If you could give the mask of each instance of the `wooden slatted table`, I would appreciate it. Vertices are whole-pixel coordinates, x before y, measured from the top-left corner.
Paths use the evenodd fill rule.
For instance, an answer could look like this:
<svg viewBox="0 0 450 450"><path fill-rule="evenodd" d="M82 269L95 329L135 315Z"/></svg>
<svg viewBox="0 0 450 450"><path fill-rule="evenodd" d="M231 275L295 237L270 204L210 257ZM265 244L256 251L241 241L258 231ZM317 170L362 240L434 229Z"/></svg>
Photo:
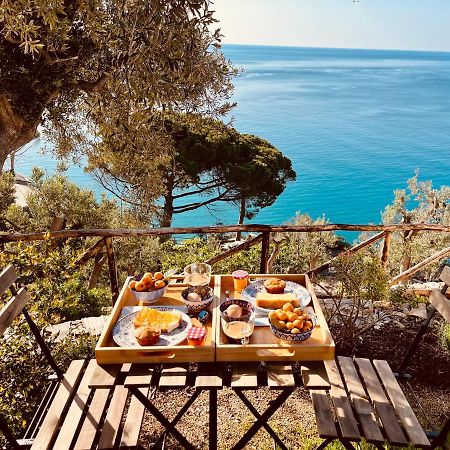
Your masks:
<svg viewBox="0 0 450 450"><path fill-rule="evenodd" d="M93 399L98 398L98 422L101 428L96 430L96 434L100 433L99 448L125 448L131 444L137 445L138 430L135 421L141 424L145 407L184 448L195 449L194 445L188 441L176 427L179 420L203 391L207 391L209 395L209 449L217 449L217 391L225 387L231 388L254 416L256 420L232 448L236 450L244 447L260 428L264 428L272 437L275 443L282 449L286 449L285 445L268 423L268 420L297 387L326 389L330 387L323 369L322 374L311 377L309 372L318 362L291 365L290 363L238 363L226 364L218 363L200 363L188 371L186 365L174 364L131 364L100 366L96 365L88 383ZM158 391L183 389L187 387L195 388L194 392L172 420L168 420L153 403L148 394L152 388ZM258 389L263 386L279 391L278 397L272 402L264 413L260 414L245 395L245 391ZM103 392L108 392L111 397L108 407L100 415L100 410L105 407L103 400L106 396ZM93 434L92 428L87 425L82 429L88 431L84 440L90 439ZM130 406L126 407L127 392L132 394ZM163 443L164 433L157 440L156 445ZM125 424L122 430L118 423L125 417Z"/></svg>

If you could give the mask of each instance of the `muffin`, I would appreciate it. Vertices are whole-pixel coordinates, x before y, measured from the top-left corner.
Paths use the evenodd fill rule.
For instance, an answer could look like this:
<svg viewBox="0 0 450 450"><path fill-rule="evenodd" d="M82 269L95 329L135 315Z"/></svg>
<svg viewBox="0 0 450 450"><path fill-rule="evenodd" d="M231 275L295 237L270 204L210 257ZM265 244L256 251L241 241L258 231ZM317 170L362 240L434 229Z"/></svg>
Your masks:
<svg viewBox="0 0 450 450"><path fill-rule="evenodd" d="M154 345L159 339L161 331L158 327L151 325L143 325L135 330L135 336L137 340L140 345L145 346Z"/></svg>
<svg viewBox="0 0 450 450"><path fill-rule="evenodd" d="M271 278L264 281L264 286L267 292L273 294L279 294L283 293L285 288L286 284L283 280L276 278Z"/></svg>

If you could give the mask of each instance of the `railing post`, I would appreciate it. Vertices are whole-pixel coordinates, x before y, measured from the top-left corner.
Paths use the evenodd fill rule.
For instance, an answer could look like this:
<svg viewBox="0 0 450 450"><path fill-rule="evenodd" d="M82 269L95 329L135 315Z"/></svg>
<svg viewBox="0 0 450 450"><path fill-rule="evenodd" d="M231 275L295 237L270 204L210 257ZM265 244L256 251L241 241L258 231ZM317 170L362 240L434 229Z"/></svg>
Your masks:
<svg viewBox="0 0 450 450"><path fill-rule="evenodd" d="M387 231L385 235L384 240L382 251L381 259L382 267L386 270L387 266L389 256L392 237L392 232Z"/></svg>
<svg viewBox="0 0 450 450"><path fill-rule="evenodd" d="M269 256L270 233L271 232L265 231L261 234L263 235L262 240L261 254L260 269L260 273L263 274L267 273L267 264Z"/></svg>
<svg viewBox="0 0 450 450"><path fill-rule="evenodd" d="M113 242L112 237L106 237L105 240L105 245L108 262L109 274L111 288L112 296L112 305L114 306L116 300L117 300L119 292L117 277L117 273L114 255Z"/></svg>

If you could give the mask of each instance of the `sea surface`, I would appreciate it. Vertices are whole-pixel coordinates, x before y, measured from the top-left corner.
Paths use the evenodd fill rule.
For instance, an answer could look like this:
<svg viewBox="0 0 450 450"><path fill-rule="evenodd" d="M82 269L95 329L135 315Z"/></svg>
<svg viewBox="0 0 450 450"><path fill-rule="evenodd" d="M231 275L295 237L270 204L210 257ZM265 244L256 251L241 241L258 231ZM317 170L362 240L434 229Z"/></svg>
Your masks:
<svg viewBox="0 0 450 450"><path fill-rule="evenodd" d="M450 183L450 53L372 50L223 45L223 52L235 65L243 69L243 74L236 79L234 100L238 105L228 118L239 131L258 135L268 140L290 158L297 173L297 180L291 183L273 205L264 209L253 219L253 223L282 224L293 218L297 212L307 213L313 217L325 216L334 223L378 223L384 207L393 200L393 190L405 187L407 180L419 169L421 179L432 180L435 187ZM237 223L238 209L229 205L185 213L175 217L174 226L190 226ZM42 140L33 144L17 161L17 171L29 175L33 166L40 166L50 174L55 170L56 162L51 154L41 154L40 150L45 144ZM78 185L94 189L98 196L102 188L80 167L72 166L67 174Z"/></svg>

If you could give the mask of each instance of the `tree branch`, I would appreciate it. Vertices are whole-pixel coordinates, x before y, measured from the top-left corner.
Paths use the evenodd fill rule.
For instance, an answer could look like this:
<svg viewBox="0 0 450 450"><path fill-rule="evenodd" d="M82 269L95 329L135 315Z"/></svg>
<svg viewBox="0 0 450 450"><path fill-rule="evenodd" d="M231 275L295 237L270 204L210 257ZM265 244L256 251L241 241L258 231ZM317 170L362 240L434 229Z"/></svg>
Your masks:
<svg viewBox="0 0 450 450"><path fill-rule="evenodd" d="M228 190L217 196L202 202L198 202L180 206L175 206L173 210L174 214L180 213L192 210L210 204L214 202L223 200L223 199L230 190L228 188ZM229 201L231 200L227 200L225 201Z"/></svg>
<svg viewBox="0 0 450 450"><path fill-rule="evenodd" d="M192 195L199 194L206 191L213 189L222 185L222 183L215 183L215 184L193 191L188 192L180 194L174 195L173 198L176 199Z"/></svg>

